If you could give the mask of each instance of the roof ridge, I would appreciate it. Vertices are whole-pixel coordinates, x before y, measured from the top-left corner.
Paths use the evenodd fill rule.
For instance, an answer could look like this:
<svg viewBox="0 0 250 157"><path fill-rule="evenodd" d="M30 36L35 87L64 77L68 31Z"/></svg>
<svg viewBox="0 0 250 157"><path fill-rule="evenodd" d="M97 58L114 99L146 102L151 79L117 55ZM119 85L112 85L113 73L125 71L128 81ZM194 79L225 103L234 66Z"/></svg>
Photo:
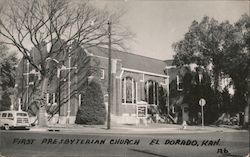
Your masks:
<svg viewBox="0 0 250 157"><path fill-rule="evenodd" d="M122 51L115 48L112 48L112 50L118 51L122 53L128 53L126 54L134 55L147 58L156 60L164 62L166 60L162 60L150 57L141 55L139 54L131 53L133 52ZM100 46L97 46L97 48L101 48L108 49L108 48Z"/></svg>
<svg viewBox="0 0 250 157"><path fill-rule="evenodd" d="M158 59L144 56L132 53L125 51L120 50L116 48L114 48L112 49L113 53L112 58L115 59L120 59L121 61L122 66L129 69L133 69L143 71L152 72L150 73L164 74L164 70L163 69L165 68L166 64L163 60ZM91 53L94 55L103 57L108 58L108 49L107 47L95 46L93 47L89 47L85 49L90 51L88 52Z"/></svg>

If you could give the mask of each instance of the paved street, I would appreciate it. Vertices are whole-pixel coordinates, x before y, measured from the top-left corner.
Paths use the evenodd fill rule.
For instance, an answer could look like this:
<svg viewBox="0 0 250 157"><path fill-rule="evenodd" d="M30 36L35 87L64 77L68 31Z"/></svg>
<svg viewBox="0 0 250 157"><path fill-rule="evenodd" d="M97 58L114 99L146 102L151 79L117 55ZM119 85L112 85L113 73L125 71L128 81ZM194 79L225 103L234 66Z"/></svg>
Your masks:
<svg viewBox="0 0 250 157"><path fill-rule="evenodd" d="M162 133L151 133L147 132L141 133L107 133L95 132L91 133L62 131L58 132L48 132L12 130L10 131L1 131L0 136L1 144L0 149L1 155L8 157L13 156L61 156L103 157L172 157L180 157L184 156L191 157L199 156L210 157L217 157L236 156L234 157L246 156L249 152L249 131L241 131L225 132L221 131L213 132L202 132Z"/></svg>

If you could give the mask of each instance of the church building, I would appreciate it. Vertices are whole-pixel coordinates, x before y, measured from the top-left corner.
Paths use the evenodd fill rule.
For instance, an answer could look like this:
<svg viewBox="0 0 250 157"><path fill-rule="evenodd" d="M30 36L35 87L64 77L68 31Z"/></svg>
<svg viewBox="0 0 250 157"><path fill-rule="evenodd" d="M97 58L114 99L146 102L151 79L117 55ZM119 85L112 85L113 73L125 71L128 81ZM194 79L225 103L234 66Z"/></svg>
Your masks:
<svg viewBox="0 0 250 157"><path fill-rule="evenodd" d="M159 112L160 105L164 105L170 107L168 96L169 96L169 82L175 78L176 73L167 72L166 67L170 66L168 62L131 53L124 52L119 50L112 49L112 92L111 121L114 123L133 124L138 122L137 115L137 105L142 103L147 105L147 114L155 117L148 121L156 122L160 119ZM101 47L91 47L87 48L79 47L69 54L68 52L63 52L53 58L57 59L64 68L61 67L59 75L58 74L58 65L55 63L51 63L51 76L49 82L49 88L46 95L48 118L53 123L59 123L66 124L66 116L70 116L70 123L74 123L77 111L82 102L82 94L84 94L84 89L89 81L96 80L100 83L104 97L104 101L107 109L108 101L108 49ZM33 110L35 102L36 87L39 87L39 76L33 69L26 60L22 60L19 65L17 81L18 87L17 97L22 98L22 110Z"/></svg>

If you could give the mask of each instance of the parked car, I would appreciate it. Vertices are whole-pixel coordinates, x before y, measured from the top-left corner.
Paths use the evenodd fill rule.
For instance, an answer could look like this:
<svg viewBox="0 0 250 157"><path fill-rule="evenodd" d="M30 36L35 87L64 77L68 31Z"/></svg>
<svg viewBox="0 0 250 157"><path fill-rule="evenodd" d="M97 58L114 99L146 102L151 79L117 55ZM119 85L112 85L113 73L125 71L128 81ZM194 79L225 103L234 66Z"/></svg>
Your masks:
<svg viewBox="0 0 250 157"><path fill-rule="evenodd" d="M29 129L30 127L30 119L28 113L23 111L1 111L0 114L0 127L6 129L4 130L8 130L12 128L20 128Z"/></svg>

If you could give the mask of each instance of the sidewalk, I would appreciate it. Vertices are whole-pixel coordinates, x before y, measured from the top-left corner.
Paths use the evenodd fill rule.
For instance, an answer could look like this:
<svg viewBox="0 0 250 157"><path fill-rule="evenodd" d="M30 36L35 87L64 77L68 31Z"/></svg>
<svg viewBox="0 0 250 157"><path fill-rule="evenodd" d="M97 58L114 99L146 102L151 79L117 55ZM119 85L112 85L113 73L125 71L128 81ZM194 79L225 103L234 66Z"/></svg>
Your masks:
<svg viewBox="0 0 250 157"><path fill-rule="evenodd" d="M168 134L177 133L198 133L219 132L243 132L248 130L240 130L229 128L213 126L206 126L203 128L200 126L187 126L184 130L181 125L169 124L150 124L147 126L142 125L138 126L134 125L115 125L110 127L112 128L108 130L106 129L106 125L79 125L75 124L65 125L57 124L55 125L51 125L47 127L41 128L40 128L36 126L31 128L30 131L47 132L51 131L52 132L61 132L70 133L74 132L75 133L80 133L101 134L105 133L110 134L163 134L170 133Z"/></svg>

